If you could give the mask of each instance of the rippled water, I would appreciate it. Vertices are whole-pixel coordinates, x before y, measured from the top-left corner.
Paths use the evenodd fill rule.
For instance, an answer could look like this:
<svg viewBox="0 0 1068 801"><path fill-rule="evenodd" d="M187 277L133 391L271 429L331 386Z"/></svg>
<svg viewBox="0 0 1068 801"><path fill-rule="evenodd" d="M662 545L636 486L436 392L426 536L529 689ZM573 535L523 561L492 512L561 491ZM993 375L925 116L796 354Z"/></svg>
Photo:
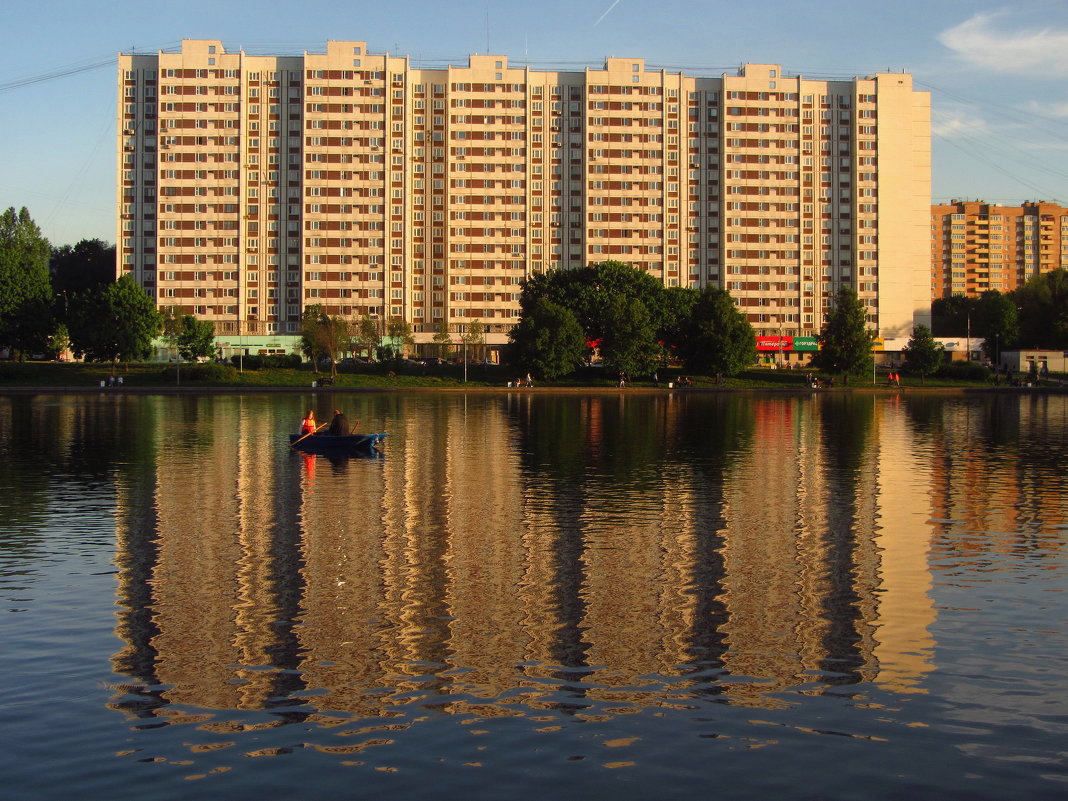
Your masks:
<svg viewBox="0 0 1068 801"><path fill-rule="evenodd" d="M1063 395L891 395L515 394L120 396L0 396L0 667L5 675L0 775L25 798L252 798L267 793L288 798L530 798L1063 798L1068 791L1067 404ZM285 438L309 406L323 419L337 405L364 429L390 432L382 458L333 459L292 453Z"/></svg>

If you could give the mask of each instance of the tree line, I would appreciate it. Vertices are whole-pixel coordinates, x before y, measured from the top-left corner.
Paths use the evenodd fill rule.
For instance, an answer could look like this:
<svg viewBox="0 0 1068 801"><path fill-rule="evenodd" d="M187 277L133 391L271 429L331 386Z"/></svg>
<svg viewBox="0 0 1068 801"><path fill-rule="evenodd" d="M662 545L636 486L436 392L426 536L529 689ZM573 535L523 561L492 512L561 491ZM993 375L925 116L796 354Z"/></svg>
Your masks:
<svg viewBox="0 0 1068 801"><path fill-rule="evenodd" d="M917 326L905 352L908 367L923 379L939 370L944 358L944 347L935 341L934 336L948 337L953 336L980 340L980 348L988 360L996 366L1000 361L1000 354L1007 350L1031 349L1068 351L1068 271L1059 268L1032 277L1023 286L1004 294L996 290L986 291L975 297L960 295L937 299L932 304L932 328Z"/></svg>
<svg viewBox="0 0 1068 801"><path fill-rule="evenodd" d="M128 276L115 280L115 247L97 239L83 240L72 246L52 247L25 207L17 211L12 207L0 214L0 347L7 348L13 357L21 359L38 354L54 356L68 349L89 361L132 361L149 357L153 341L161 335L185 360L214 353L214 325L189 315L159 312L153 300Z"/></svg>
<svg viewBox="0 0 1068 801"><path fill-rule="evenodd" d="M531 275L521 288L519 323L511 330L508 358L518 369L549 380L571 373L598 351L605 367L628 376L647 376L669 359L683 360L692 372L734 374L756 360L755 340L752 328L725 291L711 288L701 291L685 288L668 288L644 270L620 262L608 261L578 269L554 270Z"/></svg>
<svg viewBox="0 0 1068 801"><path fill-rule="evenodd" d="M520 318L510 335L507 360L519 369L549 380L572 372L598 352L605 367L627 375L648 376L667 361L680 362L694 374L732 376L756 362L755 332L728 292L711 286L702 290L665 286L645 271L622 262L608 261L582 268L533 273L523 285L520 297ZM11 208L0 214L0 344L16 357L67 350L92 361L129 361L149 357L153 341L161 335L185 360L214 354L214 325L174 311L159 313L153 300L127 275L115 281L115 248L96 238L53 249L25 208ZM1005 295L993 289L975 298L959 296L933 301L933 328L917 327L905 353L914 369L926 369L941 358L932 336L969 336L982 340L982 348L993 361L1001 350L1020 347L1068 350L1068 271L1058 269L1031 278L1025 285ZM322 306L309 306L303 314L301 336L302 352L317 365L327 359L333 371L346 353L401 357L414 343L411 326L401 318L382 321L365 316L354 320L328 316ZM865 311L855 292L846 286L837 293L820 336L820 349L813 357L813 366L848 379L871 371L873 333L865 326ZM464 326L457 344L443 321L432 338L443 359L460 343L477 358L486 327L477 319Z"/></svg>
<svg viewBox="0 0 1068 801"><path fill-rule="evenodd" d="M982 339L982 348L988 357L995 359L999 351L1010 349L1068 350L1068 271L1060 268L1032 277L1019 288L1004 294L996 290L989 290L976 297L955 296L935 300L932 304L932 327L936 336L969 336Z"/></svg>
<svg viewBox="0 0 1068 801"><path fill-rule="evenodd" d="M607 369L629 376L647 376L669 362L682 363L687 371L701 375L732 376L753 365L757 358L755 331L728 291L713 287L701 289L666 287L642 269L611 260L576 270L550 271L534 275L524 283L520 299L521 319L510 335L509 357L516 365L546 379L567 375L597 352ZM853 288L843 287L836 295L811 363L816 368L842 377L845 381L871 371L873 334L866 326L866 311Z"/></svg>
<svg viewBox="0 0 1068 801"><path fill-rule="evenodd" d="M508 360L519 369L549 380L571 372L598 352L606 367L634 377L648 375L670 359L681 361L694 373L732 375L756 362L754 331L729 294L722 289L667 288L642 269L610 260L584 268L534 274L522 285L519 323L511 332ZM161 314L154 302L128 275L115 280L115 248L100 240L83 240L75 245L52 248L26 210L10 208L0 215L0 344L20 359L37 353L54 355L68 349L87 360L116 362L146 359L160 334L185 359L214 355L214 325L171 310ZM400 358L414 343L411 326L401 318L382 321L366 316L353 320L329 316L322 306L312 305L303 312L301 334L301 350L318 367L325 359L333 372L345 353ZM863 310L852 296L838 299L839 309L852 309L860 330L828 339L824 350L829 370L858 372L844 353L870 349L870 335L863 330ZM463 326L457 343L443 320L432 339L444 360L461 344L469 358L478 358L484 346L484 324L476 319ZM865 339L863 348L850 339Z"/></svg>
<svg viewBox="0 0 1068 801"><path fill-rule="evenodd" d="M402 318L394 317L384 321L366 314L361 317L353 319L330 315L321 304L307 306L302 315L300 344L302 352L317 369L325 362L332 375L336 375L338 362L349 353L371 360L402 360L415 344L412 325ZM461 344L470 357L479 358L484 344L485 325L477 319L464 326L456 343L444 319L438 326L432 338L433 346L442 360L450 357L456 344Z"/></svg>

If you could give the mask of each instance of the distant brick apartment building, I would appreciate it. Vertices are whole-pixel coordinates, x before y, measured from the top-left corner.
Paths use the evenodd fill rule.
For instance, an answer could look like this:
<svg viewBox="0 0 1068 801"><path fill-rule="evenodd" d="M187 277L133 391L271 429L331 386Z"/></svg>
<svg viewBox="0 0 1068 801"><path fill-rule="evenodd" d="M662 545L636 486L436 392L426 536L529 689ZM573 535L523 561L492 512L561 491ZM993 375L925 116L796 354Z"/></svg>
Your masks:
<svg viewBox="0 0 1068 801"><path fill-rule="evenodd" d="M1049 202L1030 202L1017 206L1006 206L978 201L956 201L933 205L931 211L931 298L935 299L955 295L977 296L988 290L1011 291L1036 275L1068 266L1068 208Z"/></svg>
<svg viewBox="0 0 1068 801"><path fill-rule="evenodd" d="M214 322L220 339L238 336L259 342L293 340L305 306L320 303L333 315L407 319L422 344L444 323L454 332L477 318L487 327L487 343L502 343L517 319L520 284L532 271L578 267L612 258L637 265L667 286L726 288L760 333L805 335L818 332L837 288L851 284L866 305L871 326L887 336L908 331L929 309L926 227L930 210L930 95L913 89L911 75L894 73L830 81L785 76L777 64L745 64L735 76L701 77L648 67L641 58L609 58L602 69L557 72L510 66L505 56L471 55L466 66L419 70L404 56L370 54L362 41L329 41L324 52L291 56L252 56L226 50L218 40L184 40L180 52L119 55L118 272L131 274L157 301Z"/></svg>

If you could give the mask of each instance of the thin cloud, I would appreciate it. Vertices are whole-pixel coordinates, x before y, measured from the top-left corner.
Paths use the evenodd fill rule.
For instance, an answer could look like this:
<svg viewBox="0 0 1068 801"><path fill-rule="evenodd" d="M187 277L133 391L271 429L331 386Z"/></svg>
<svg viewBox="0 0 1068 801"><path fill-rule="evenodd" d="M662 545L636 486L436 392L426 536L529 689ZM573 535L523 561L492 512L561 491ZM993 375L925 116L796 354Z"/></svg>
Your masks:
<svg viewBox="0 0 1068 801"><path fill-rule="evenodd" d="M1028 112L1040 116L1057 119L1061 119L1068 118L1068 101L1052 102L1046 102L1031 100L1023 108Z"/></svg>
<svg viewBox="0 0 1068 801"><path fill-rule="evenodd" d="M967 63L995 72L1055 75L1068 75L1068 29L1045 28L1034 30L1009 30L1004 23L1009 11L976 14L967 20L941 33L938 37L940 42Z"/></svg>
<svg viewBox="0 0 1068 801"><path fill-rule="evenodd" d="M950 105L934 109L932 113L932 134L944 137L951 137L963 135L971 137L984 135L991 132L987 122L970 107L964 106Z"/></svg>

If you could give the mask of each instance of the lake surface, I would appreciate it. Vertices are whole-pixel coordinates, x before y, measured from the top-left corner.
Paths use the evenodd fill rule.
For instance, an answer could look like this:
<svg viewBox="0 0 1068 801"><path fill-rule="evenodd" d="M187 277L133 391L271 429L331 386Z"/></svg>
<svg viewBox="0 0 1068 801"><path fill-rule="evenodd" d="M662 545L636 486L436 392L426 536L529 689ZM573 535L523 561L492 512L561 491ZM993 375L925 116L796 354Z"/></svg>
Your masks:
<svg viewBox="0 0 1068 801"><path fill-rule="evenodd" d="M0 777L17 798L397 798L771 798L944 799L1065 798L1068 785L1068 398L1040 395L556 394L522 390L507 394L0 395L0 668L2 675ZM301 456L285 440L309 406L324 420L338 406L364 430L390 433L381 458Z"/></svg>

